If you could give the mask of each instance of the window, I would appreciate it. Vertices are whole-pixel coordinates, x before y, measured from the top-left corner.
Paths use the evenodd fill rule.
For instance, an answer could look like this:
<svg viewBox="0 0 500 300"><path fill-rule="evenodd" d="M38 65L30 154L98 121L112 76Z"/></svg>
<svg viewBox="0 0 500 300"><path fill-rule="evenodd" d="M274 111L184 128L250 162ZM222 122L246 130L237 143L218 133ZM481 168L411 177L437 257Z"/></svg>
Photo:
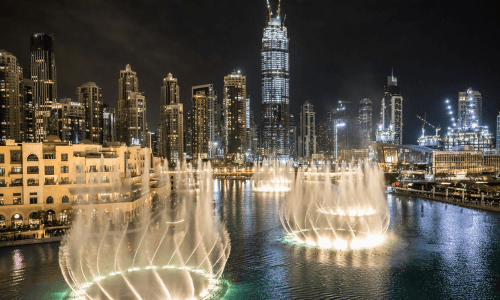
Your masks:
<svg viewBox="0 0 500 300"><path fill-rule="evenodd" d="M11 150L11 163L21 163L22 159L21 158L21 151L19 150Z"/></svg>
<svg viewBox="0 0 500 300"><path fill-rule="evenodd" d="M22 167L16 167L18 166L14 167L15 166L11 167L11 173L14 174L22 174Z"/></svg>
<svg viewBox="0 0 500 300"><path fill-rule="evenodd" d="M49 204L53 204L54 202L52 197L50 196L46 199L46 203Z"/></svg>
<svg viewBox="0 0 500 300"><path fill-rule="evenodd" d="M5 180L6 179L0 179L0 187L6 187L7 186Z"/></svg>
<svg viewBox="0 0 500 300"><path fill-rule="evenodd" d="M61 173L69 173L69 166L61 166Z"/></svg>
<svg viewBox="0 0 500 300"><path fill-rule="evenodd" d="M27 174L37 174L39 173L39 169L38 166L28 166L27 169Z"/></svg>
<svg viewBox="0 0 500 300"><path fill-rule="evenodd" d="M37 204L37 197L35 196L30 196L30 204Z"/></svg>
<svg viewBox="0 0 500 300"><path fill-rule="evenodd" d="M45 166L45 175L54 175L54 166Z"/></svg>
<svg viewBox="0 0 500 300"><path fill-rule="evenodd" d="M61 161L68 161L68 154L66 153L62 153L61 156Z"/></svg>
<svg viewBox="0 0 500 300"><path fill-rule="evenodd" d="M27 158L27 161L38 161L38 157L34 154L30 154Z"/></svg>
<svg viewBox="0 0 500 300"><path fill-rule="evenodd" d="M44 159L55 159L55 154L53 153L45 153L44 155Z"/></svg>
<svg viewBox="0 0 500 300"><path fill-rule="evenodd" d="M28 178L27 183L28 186L38 186L39 184L38 185L38 180L34 178Z"/></svg>
<svg viewBox="0 0 500 300"><path fill-rule="evenodd" d="M4 154L0 154L0 163L4 163Z"/></svg>
<svg viewBox="0 0 500 300"><path fill-rule="evenodd" d="M62 197L62 203L69 203L69 197L65 195L65 196Z"/></svg>
<svg viewBox="0 0 500 300"><path fill-rule="evenodd" d="M1 177L5 176L5 167L0 167L0 175Z"/></svg>
<svg viewBox="0 0 500 300"><path fill-rule="evenodd" d="M3 196L5 195L1 194L0 195L0 205L4 205L4 201Z"/></svg>
<svg viewBox="0 0 500 300"><path fill-rule="evenodd" d="M19 197L14 197L13 200L13 205L22 205L22 199Z"/></svg>
<svg viewBox="0 0 500 300"><path fill-rule="evenodd" d="M83 173L83 166L82 165L78 165L77 167L76 165L76 173Z"/></svg>

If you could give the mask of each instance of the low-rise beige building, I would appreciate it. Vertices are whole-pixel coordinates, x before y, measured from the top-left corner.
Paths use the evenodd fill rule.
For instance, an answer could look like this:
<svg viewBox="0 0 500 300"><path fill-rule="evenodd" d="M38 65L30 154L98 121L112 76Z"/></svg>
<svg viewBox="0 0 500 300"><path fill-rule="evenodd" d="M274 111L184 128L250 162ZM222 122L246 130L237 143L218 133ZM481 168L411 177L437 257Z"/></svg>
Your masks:
<svg viewBox="0 0 500 300"><path fill-rule="evenodd" d="M113 222L121 223L131 219L146 205L150 205L152 198L156 192L150 189L150 182L161 161L153 157L151 149L137 146L128 147L119 143L92 144L87 139L78 144L63 143L55 136L50 136L42 143L16 143L12 140L7 140L5 146L0 146L0 228L12 227L35 226L40 223L40 215L44 215L45 223L51 225L68 222L72 213L79 213L97 218L103 222L107 216Z"/></svg>

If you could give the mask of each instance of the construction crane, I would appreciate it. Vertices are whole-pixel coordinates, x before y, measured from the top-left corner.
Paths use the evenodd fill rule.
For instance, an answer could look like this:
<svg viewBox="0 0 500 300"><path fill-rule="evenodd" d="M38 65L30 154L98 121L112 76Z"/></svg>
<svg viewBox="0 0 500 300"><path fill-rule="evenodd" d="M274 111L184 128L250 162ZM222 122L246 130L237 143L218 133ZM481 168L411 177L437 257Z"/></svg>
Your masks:
<svg viewBox="0 0 500 300"><path fill-rule="evenodd" d="M437 127L433 125L426 121L426 113L425 113L423 118L418 115L416 116L423 122L422 125L422 137L424 137L424 130L425 124L429 125L430 126L436 130L436 137L438 137L438 133L441 128L439 124Z"/></svg>

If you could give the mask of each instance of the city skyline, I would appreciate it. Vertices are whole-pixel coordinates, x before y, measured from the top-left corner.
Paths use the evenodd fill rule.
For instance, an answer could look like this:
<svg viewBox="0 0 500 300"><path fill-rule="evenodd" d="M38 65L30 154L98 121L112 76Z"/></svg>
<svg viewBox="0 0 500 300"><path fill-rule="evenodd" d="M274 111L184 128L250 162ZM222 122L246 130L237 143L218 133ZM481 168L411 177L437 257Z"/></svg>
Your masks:
<svg viewBox="0 0 500 300"><path fill-rule="evenodd" d="M499 88L495 86L500 76L495 73L498 55L486 41L497 31L499 25L494 23L496 10L486 4L471 7L471 17L461 18L464 13L457 8L419 1L410 3L393 2L387 3L370 2L366 4L300 3L284 1L281 6L290 37L290 113L298 115L300 107L307 98L320 112L332 108L338 99L358 102L365 98L372 98L374 112L379 110L385 79L392 66L402 85L402 94L405 100L403 143L414 143L420 132L420 121L414 116L426 112L429 122L444 128L450 125L439 120L446 111L443 103L446 98L457 103L457 92L471 87L483 95L484 121L492 129L500 105L498 100ZM261 99L260 66L261 39L267 13L266 3L251 6L230 2L196 4L182 3L152 7L137 7L127 4L121 5L114 15L106 20L103 16L106 10L116 9L116 5L108 3L96 3L102 10L85 19L81 11L88 8L61 4L49 6L30 4L30 10L8 1L0 14L6 23L22 13L27 14L25 18L16 18L19 28L1 33L2 48L16 56L24 72L24 78L28 78L29 60L29 37L36 32L53 33L58 76L58 99L74 97L74 90L84 82L94 82L103 89L104 103L116 108L116 74L126 64L131 64L141 79L141 87L150 107L159 107L160 100L159 89L162 79L171 71L182 82L180 102L186 104L185 111L190 111L189 87L213 81L215 90L221 92L224 75L237 68L248 77L248 93L252 98L251 106L257 123L261 123L260 108ZM196 14L202 11L220 11L224 16L212 24L202 24L198 20L187 26L182 20L189 14ZM221 37L234 31L243 32L232 36L242 50L236 54ZM162 17L161 23L154 17L160 7L168 14L180 14L167 21ZM148 128L155 128L159 121L159 114L148 113ZM196 44L206 42L210 51L197 51ZM149 48L145 46L164 35L164 41ZM177 29L167 33L154 29L168 26ZM270 1L271 8L276 11L277 1ZM389 42L399 47L383 45ZM317 118L324 119L325 115L320 113ZM38 10L40 15L30 15ZM141 16L152 15L147 20ZM215 71L211 64L219 66ZM463 45L463 40L472 41Z"/></svg>

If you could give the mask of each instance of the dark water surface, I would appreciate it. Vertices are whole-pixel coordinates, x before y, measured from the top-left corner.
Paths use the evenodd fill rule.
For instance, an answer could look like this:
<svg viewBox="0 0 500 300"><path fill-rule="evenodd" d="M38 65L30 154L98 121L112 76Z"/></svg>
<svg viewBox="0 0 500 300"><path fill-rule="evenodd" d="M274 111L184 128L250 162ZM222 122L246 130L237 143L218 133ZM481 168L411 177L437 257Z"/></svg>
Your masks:
<svg viewBox="0 0 500 300"><path fill-rule="evenodd" d="M387 299L500 299L500 214L478 211L412 197L386 195L391 216L388 243L374 250L350 251L332 251L292 246L277 240L284 235L279 218L281 200L286 194L278 195L252 192L250 181L214 180L214 197L217 201L216 212L225 222L231 238L232 250L224 274L230 285L224 299ZM69 290L59 270L58 257L59 243L5 248L0 248L0 299L65 299Z"/></svg>

